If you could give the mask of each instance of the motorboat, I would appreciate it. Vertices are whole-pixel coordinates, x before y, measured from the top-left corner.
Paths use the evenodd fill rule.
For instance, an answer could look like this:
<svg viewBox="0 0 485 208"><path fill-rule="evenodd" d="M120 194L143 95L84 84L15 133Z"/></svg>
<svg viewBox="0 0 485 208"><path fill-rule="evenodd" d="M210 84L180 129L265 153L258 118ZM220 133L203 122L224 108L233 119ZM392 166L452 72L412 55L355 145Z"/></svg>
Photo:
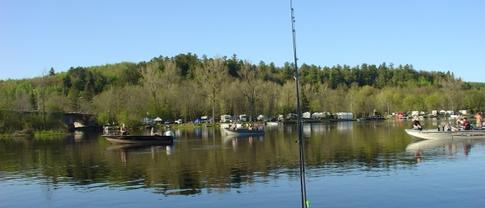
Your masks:
<svg viewBox="0 0 485 208"><path fill-rule="evenodd" d="M264 133L264 129L260 128L252 128L254 129L246 128L224 128L223 131L225 135L232 136L244 136L259 135L263 135Z"/></svg>
<svg viewBox="0 0 485 208"><path fill-rule="evenodd" d="M229 128L235 126L238 128L241 128L242 126L242 124L238 123L221 123L220 126L221 129L224 129Z"/></svg>
<svg viewBox="0 0 485 208"><path fill-rule="evenodd" d="M151 145L158 144L161 145L172 145L175 138L171 135L103 135L104 138L108 141L113 144L130 144Z"/></svg>
<svg viewBox="0 0 485 208"><path fill-rule="evenodd" d="M419 130L415 129L404 129L407 134L417 138L424 139L432 140L441 139L468 139L472 138L481 139L485 139L485 129L475 130L471 130L449 131L440 131L436 129Z"/></svg>
<svg viewBox="0 0 485 208"><path fill-rule="evenodd" d="M108 141L113 144L126 144L149 145L172 145L174 140L174 134L170 131L166 131L163 135L155 133L153 127L149 135L132 135L128 133L125 129L124 124L121 128L116 126L104 126L104 133L102 136Z"/></svg>
<svg viewBox="0 0 485 208"><path fill-rule="evenodd" d="M279 124L279 122L275 121L267 121L266 124L266 126L278 126Z"/></svg>

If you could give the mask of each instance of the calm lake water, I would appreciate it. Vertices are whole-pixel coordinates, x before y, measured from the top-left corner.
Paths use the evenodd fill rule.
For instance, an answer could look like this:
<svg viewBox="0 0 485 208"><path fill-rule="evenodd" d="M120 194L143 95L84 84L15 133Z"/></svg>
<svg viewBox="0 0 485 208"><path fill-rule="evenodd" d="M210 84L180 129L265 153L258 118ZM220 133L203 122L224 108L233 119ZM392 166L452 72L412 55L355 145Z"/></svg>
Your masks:
<svg viewBox="0 0 485 208"><path fill-rule="evenodd" d="M39 141L24 139L0 139L0 207L189 207L277 207L300 207L298 164L298 149L295 125L268 128L264 137L228 138L221 136L219 130L204 128L186 131L178 131L175 145L168 147L127 147L111 145L97 135L77 135L65 138ZM410 126L408 122L382 121L378 122L347 122L332 124L309 124L304 126L304 134L306 138L307 178L308 197L313 207L485 207L485 140L435 141L418 141L405 134L404 128ZM430 120L427 126L434 126Z"/></svg>

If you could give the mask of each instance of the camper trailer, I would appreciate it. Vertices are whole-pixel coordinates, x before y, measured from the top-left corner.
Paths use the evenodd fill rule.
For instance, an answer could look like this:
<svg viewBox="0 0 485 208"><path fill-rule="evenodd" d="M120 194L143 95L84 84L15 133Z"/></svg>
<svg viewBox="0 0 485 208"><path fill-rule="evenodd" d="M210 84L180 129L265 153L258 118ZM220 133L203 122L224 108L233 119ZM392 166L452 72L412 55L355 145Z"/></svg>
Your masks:
<svg viewBox="0 0 485 208"><path fill-rule="evenodd" d="M353 120L353 114L350 112L338 112L337 115L337 119L340 120L348 121Z"/></svg>
<svg viewBox="0 0 485 208"><path fill-rule="evenodd" d="M230 115L224 114L226 115L221 115L220 122L223 123L228 123L232 122L232 116Z"/></svg>
<svg viewBox="0 0 485 208"><path fill-rule="evenodd" d="M248 116L246 114L243 114L239 115L239 120L242 122L247 122L248 120Z"/></svg>

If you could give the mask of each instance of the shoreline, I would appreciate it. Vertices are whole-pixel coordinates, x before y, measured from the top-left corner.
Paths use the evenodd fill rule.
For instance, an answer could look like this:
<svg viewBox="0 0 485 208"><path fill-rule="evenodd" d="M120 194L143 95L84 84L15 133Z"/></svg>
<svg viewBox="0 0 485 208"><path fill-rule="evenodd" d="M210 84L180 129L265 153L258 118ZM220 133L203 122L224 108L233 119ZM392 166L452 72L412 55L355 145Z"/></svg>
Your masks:
<svg viewBox="0 0 485 208"><path fill-rule="evenodd" d="M20 131L13 132L7 133L0 133L0 138L3 139L7 139L12 138L10 139L21 138L44 139L49 139L63 137L72 134L72 133L65 130L36 130L30 131L26 130L22 130Z"/></svg>

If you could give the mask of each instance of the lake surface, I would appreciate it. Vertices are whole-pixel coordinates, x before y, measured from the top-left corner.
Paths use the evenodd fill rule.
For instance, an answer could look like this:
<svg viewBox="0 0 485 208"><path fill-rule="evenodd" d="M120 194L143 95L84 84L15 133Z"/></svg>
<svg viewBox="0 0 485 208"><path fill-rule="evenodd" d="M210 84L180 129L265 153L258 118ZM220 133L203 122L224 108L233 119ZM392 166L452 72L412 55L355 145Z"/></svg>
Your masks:
<svg viewBox="0 0 485 208"><path fill-rule="evenodd" d="M176 144L172 146L132 147L111 145L97 135L76 135L64 138L38 141L29 139L0 139L0 207L206 207L300 207L298 164L298 146L296 142L296 128L293 124L268 129L263 137L227 138L221 135L218 129L204 128L177 132ZM433 141L418 141L405 134L404 128L410 126L409 122L382 121L378 122L346 122L330 124L308 124L303 127L306 140L307 180L308 197L313 207L485 207L485 140ZM426 125L431 127L437 123L430 121Z"/></svg>

